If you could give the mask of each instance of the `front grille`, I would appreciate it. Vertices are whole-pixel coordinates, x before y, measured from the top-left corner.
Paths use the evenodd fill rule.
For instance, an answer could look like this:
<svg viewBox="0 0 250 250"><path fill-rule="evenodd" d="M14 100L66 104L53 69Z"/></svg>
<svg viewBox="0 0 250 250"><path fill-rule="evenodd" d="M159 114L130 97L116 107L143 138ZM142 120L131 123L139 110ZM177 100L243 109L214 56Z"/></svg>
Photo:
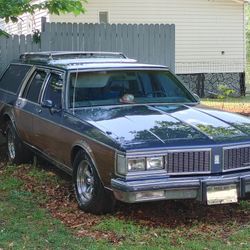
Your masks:
<svg viewBox="0 0 250 250"><path fill-rule="evenodd" d="M202 151L193 151L173 152L169 152L166 157L166 168L168 173L178 174L199 173L209 172L210 170L210 165L211 157L210 150L206 150Z"/></svg>
<svg viewBox="0 0 250 250"><path fill-rule="evenodd" d="M233 148L228 148L224 149L224 170L231 170L236 169L249 167L250 165L250 146L245 146L241 147Z"/></svg>

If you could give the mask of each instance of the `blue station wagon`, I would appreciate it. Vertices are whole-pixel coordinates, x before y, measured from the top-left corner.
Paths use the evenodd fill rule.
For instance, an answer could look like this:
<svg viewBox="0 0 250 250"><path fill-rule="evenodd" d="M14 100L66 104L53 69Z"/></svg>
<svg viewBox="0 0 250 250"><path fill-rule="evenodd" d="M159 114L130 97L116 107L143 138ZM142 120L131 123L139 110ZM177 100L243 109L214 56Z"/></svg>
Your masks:
<svg viewBox="0 0 250 250"><path fill-rule="evenodd" d="M119 53L99 52L42 52L22 54L18 62L10 64L0 80L0 104L1 130L7 139L9 161L17 164L29 161L33 154L38 154L71 175L79 207L85 211L99 214L113 211L115 200L131 203L161 200L186 199L194 199L209 205L238 202L238 200L246 198L250 192L250 119L240 115L207 108L200 104L198 97L191 93L169 69L164 66L141 64Z"/></svg>

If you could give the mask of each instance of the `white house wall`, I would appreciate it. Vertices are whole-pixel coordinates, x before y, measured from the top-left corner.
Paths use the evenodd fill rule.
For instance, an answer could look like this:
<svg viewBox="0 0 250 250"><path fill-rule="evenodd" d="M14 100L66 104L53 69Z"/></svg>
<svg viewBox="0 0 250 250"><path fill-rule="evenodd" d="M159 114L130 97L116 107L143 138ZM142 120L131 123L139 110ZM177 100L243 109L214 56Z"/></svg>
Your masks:
<svg viewBox="0 0 250 250"><path fill-rule="evenodd" d="M60 16L50 16L50 22L99 22L99 11L109 11L109 23L167 23L169 24L174 23L176 26L176 73L223 72L243 72L245 59L244 38L244 5L232 0L154 0L90 0L86 7L87 11L85 15L77 16L70 15Z"/></svg>
<svg viewBox="0 0 250 250"><path fill-rule="evenodd" d="M244 30L244 6L240 1L228 0L148 0L89 0L86 6L87 11L85 15L75 16L70 14L57 16L56 15L50 16L44 11L37 13L33 19L33 29L41 29L41 17L46 15L47 21L54 22L76 22L99 23L99 11L108 11L109 15L109 23L140 23L147 24L164 23L176 25L176 73L198 73L237 72L243 72L245 63ZM30 15L23 15L22 34L26 34L31 32L31 28L26 27L30 20ZM20 34L17 25L8 24L5 29L10 33Z"/></svg>
<svg viewBox="0 0 250 250"><path fill-rule="evenodd" d="M19 17L19 21L16 23L14 23L10 22L6 24L3 20L0 23L0 27L7 31L10 34L17 34L19 35L24 34L24 35L33 33L36 30L41 30L41 19L42 17L46 17L47 21L49 21L49 16L47 11L45 10L39 10L41 11L37 11L35 15L28 14L24 14ZM43 2L43 0L35 0L32 2L36 3Z"/></svg>

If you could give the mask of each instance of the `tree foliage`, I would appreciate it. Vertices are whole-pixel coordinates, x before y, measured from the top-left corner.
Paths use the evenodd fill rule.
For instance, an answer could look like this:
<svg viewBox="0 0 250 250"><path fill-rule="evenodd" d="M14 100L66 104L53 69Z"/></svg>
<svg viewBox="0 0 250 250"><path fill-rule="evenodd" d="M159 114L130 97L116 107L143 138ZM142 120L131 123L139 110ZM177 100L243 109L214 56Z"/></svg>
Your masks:
<svg viewBox="0 0 250 250"><path fill-rule="evenodd" d="M23 15L21 14L27 13L34 14L36 10L40 10L44 9L48 10L49 13L59 15L59 14L72 13L76 15L80 14L85 12L84 6L83 4L87 1L85 0L50 0L40 1L40 3L35 2L37 1L29 0L0 0L0 18L4 19L7 23L8 21L17 22L18 20L18 16Z"/></svg>

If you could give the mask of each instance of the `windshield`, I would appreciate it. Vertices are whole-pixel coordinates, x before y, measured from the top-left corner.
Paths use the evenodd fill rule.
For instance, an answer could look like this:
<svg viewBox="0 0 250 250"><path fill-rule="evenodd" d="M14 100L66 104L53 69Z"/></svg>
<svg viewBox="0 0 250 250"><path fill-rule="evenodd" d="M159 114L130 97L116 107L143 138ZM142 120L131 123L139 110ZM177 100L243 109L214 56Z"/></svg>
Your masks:
<svg viewBox="0 0 250 250"><path fill-rule="evenodd" d="M123 71L82 72L72 73L71 72L69 84L69 107L77 107L94 106L107 105L112 105L132 103L138 104L155 103L187 103L196 102L195 98L190 93L174 75L168 71L131 70Z"/></svg>

